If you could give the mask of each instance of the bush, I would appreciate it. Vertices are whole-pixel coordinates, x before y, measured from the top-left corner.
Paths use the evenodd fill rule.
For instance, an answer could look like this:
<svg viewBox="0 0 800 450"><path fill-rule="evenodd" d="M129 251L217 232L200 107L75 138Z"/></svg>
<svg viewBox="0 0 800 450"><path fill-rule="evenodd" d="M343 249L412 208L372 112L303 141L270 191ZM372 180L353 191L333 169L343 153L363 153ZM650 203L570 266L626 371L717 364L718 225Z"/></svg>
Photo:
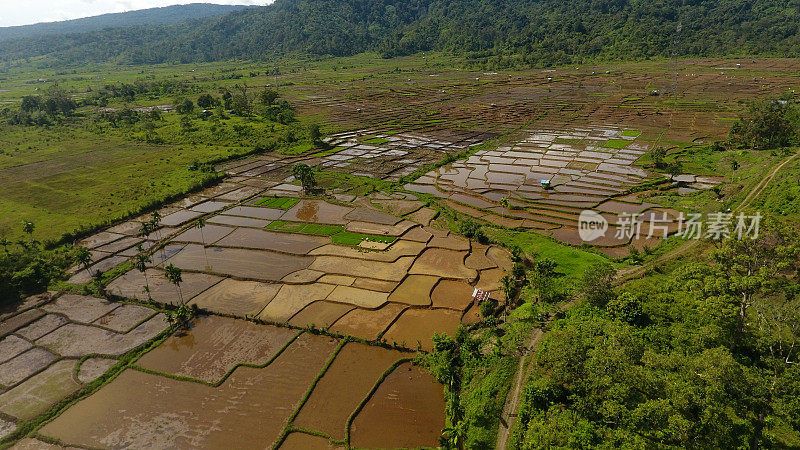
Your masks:
<svg viewBox="0 0 800 450"><path fill-rule="evenodd" d="M481 242L485 240L485 236L482 229L481 225L474 221L470 219L465 219L459 222L459 233L470 239L475 239Z"/></svg>
<svg viewBox="0 0 800 450"><path fill-rule="evenodd" d="M789 146L797 140L797 124L793 123L792 116L793 111L787 100L769 100L761 99L750 104L748 111L748 115L739 119L730 130L730 140L740 146L758 149L771 149Z"/></svg>

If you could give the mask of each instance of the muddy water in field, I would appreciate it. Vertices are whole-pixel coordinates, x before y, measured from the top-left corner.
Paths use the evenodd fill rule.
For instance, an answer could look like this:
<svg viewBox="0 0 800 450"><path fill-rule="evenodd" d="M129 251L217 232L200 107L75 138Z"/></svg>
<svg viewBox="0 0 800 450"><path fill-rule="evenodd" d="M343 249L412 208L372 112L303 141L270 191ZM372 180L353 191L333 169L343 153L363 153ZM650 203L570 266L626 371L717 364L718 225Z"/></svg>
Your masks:
<svg viewBox="0 0 800 450"><path fill-rule="evenodd" d="M349 343L341 351L314 389L308 401L303 407L294 422L295 426L324 433L336 439L344 439L347 420L367 395L383 373L394 363L408 354L357 343Z"/></svg>
<svg viewBox="0 0 800 450"><path fill-rule="evenodd" d="M305 255L312 250L322 246L331 242L330 238L325 237L297 234L275 232L256 229L244 228L240 228L235 231L217 243L218 246L225 247L236 247L269 250L294 254L299 255Z"/></svg>
<svg viewBox="0 0 800 450"><path fill-rule="evenodd" d="M167 261L182 269L220 273L238 277L269 281L277 281L290 273L306 268L312 262L313 258L302 256L295 256L255 250L211 247L204 250L201 246L191 244Z"/></svg>
<svg viewBox="0 0 800 450"><path fill-rule="evenodd" d="M43 435L59 439L65 444L81 445L94 447L175 448L199 447L208 448L228 448L235 442L237 448L268 448L278 438L288 419L338 343L334 339L304 334L271 364L263 369L240 367L218 388L192 382L175 380L130 369L92 395L76 404L40 431Z"/></svg>
<svg viewBox="0 0 800 450"><path fill-rule="evenodd" d="M245 321L216 316L210 316L194 319L192 328L169 338L161 345L143 356L137 363L142 367L161 372L201 379L208 382L217 382L238 363L245 363L261 365L266 363L298 332L287 329L260 325Z"/></svg>
<svg viewBox="0 0 800 450"><path fill-rule="evenodd" d="M318 200L303 200L288 211L283 217L284 220L307 222L333 224L345 224L349 221L343 217L354 209L331 204Z"/></svg>
<svg viewBox="0 0 800 450"><path fill-rule="evenodd" d="M351 445L360 448L414 448L422 446L436 447L444 425L445 413L445 404L442 386L433 379L425 370L405 362L397 367L381 384L368 403L355 419L351 428Z"/></svg>
<svg viewBox="0 0 800 450"><path fill-rule="evenodd" d="M416 349L419 343L424 350L431 350L433 345L431 339L434 333L446 333L452 337L460 324L461 312L448 309L407 309L386 332L383 337L389 343L403 344L407 348Z"/></svg>
<svg viewBox="0 0 800 450"><path fill-rule="evenodd" d="M348 313L332 325L331 330L335 332L362 338L364 339L373 340L389 326L392 321L408 306L390 303L376 310L372 310L356 309Z"/></svg>

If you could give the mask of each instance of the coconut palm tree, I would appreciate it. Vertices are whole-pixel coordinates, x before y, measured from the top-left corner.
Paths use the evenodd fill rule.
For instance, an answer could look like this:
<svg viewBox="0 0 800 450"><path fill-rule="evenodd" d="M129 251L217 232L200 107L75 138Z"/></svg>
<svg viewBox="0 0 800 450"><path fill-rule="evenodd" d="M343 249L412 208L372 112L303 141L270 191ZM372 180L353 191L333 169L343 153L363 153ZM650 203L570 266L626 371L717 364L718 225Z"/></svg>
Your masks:
<svg viewBox="0 0 800 450"><path fill-rule="evenodd" d="M177 268L172 263L165 268L165 275L168 280L175 285L178 291L181 305L182 306L184 305L182 293L180 286L182 279L182 273L181 269Z"/></svg>
<svg viewBox="0 0 800 450"><path fill-rule="evenodd" d="M148 264L152 262L151 258L143 251L142 243L136 246L138 253L135 258L134 263L134 267L144 275L145 281L145 286L142 293L146 293L149 301L152 301L151 293L149 285L149 280L146 272Z"/></svg>
<svg viewBox="0 0 800 450"><path fill-rule="evenodd" d="M207 256L206 245L204 237L203 229L206 225L206 220L203 218L199 218L196 222L196 226L200 231L202 244L203 246L204 255L206 262L206 269L209 269L210 267L209 261Z"/></svg>

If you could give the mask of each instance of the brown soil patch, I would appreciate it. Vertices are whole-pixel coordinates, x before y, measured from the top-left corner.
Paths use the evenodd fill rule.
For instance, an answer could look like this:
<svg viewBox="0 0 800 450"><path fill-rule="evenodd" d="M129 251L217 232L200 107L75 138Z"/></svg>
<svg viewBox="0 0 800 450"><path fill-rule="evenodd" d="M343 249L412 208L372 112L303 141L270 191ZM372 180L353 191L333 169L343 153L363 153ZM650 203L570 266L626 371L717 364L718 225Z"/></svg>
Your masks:
<svg viewBox="0 0 800 450"><path fill-rule="evenodd" d="M283 218L284 220L293 221L319 223L344 225L349 221L344 217L354 209L331 204L320 200L303 200L287 211Z"/></svg>
<svg viewBox="0 0 800 450"><path fill-rule="evenodd" d="M383 332L395 318L405 310L407 306L389 303L374 311L359 309L354 310L345 315L331 327L331 331L345 335L349 335L369 340L373 340L377 338L379 334Z"/></svg>
<svg viewBox="0 0 800 450"><path fill-rule="evenodd" d="M463 264L467 253L449 250L439 249L427 249L416 261L408 273L415 274L430 275L445 278L461 278L469 280L473 280L477 278L477 271L468 268Z"/></svg>
<svg viewBox="0 0 800 450"><path fill-rule="evenodd" d="M303 335L270 365L263 369L240 367L218 388L192 382L175 380L129 369L91 396L78 403L41 430L43 435L59 439L66 444L100 447L173 448L184 447L228 448L235 441L237 448L267 448L278 438L287 420L335 347L336 342L324 337Z"/></svg>
<svg viewBox="0 0 800 450"><path fill-rule="evenodd" d="M286 322L293 316L308 305L316 301L325 300L332 291L334 290L335 286L322 284L300 285L287 285L282 286L275 298L266 306L259 316L260 319L280 323Z"/></svg>
<svg viewBox="0 0 800 450"><path fill-rule="evenodd" d="M318 301L309 305L290 319L289 324L295 326L304 327L313 325L318 328L328 327L348 312L352 311L355 307L351 305L322 301Z"/></svg>
<svg viewBox="0 0 800 450"><path fill-rule="evenodd" d="M404 363L397 367L382 383L362 411L358 415L351 426L351 444L356 447L365 448L396 448L437 447L439 437L444 426L445 408L443 389L429 374L422 369L409 363Z"/></svg>
<svg viewBox="0 0 800 450"><path fill-rule="evenodd" d="M461 312L445 309L428 309L422 310L408 308L386 332L383 337L389 343L398 343L410 348L415 349L419 343L424 350L430 351L432 347L432 337L434 333L453 335L460 324Z"/></svg>
<svg viewBox="0 0 800 450"><path fill-rule="evenodd" d="M30 420L49 409L55 403L79 389L79 385L73 380L72 376L76 361L70 360L60 360L40 373L32 377L22 384L0 395L0 411L20 420Z"/></svg>
<svg viewBox="0 0 800 450"><path fill-rule="evenodd" d="M443 280L433 289L431 298L434 307L455 309L461 311L467 310L473 301L473 294L474 290L473 286L461 281Z"/></svg>
<svg viewBox="0 0 800 450"><path fill-rule="evenodd" d="M24 380L33 374L47 367L57 356L43 349L37 348L32 348L6 362L0 365L0 385L7 386L12 386Z"/></svg>
<svg viewBox="0 0 800 450"><path fill-rule="evenodd" d="M142 291L146 285L145 276L137 270L132 270L111 282L106 289L111 294L126 298L138 299L144 301L148 300L148 295ZM156 269L148 269L146 273L152 299L161 303L178 304L180 300L177 287L166 279L163 271ZM189 299L221 281L221 277L212 275L183 272L182 277L181 290L185 300Z"/></svg>
<svg viewBox="0 0 800 450"><path fill-rule="evenodd" d="M167 261L182 269L218 273L241 278L268 281L278 281L288 274L308 267L313 258L280 254L262 251L213 247L203 250L202 246L189 244L181 251Z"/></svg>
<svg viewBox="0 0 800 450"><path fill-rule="evenodd" d="M234 229L229 227L213 225L208 224L201 229L196 227L190 229L177 236L173 241L210 245L230 234Z"/></svg>
<svg viewBox="0 0 800 450"><path fill-rule="evenodd" d="M370 309L374 309L378 308L386 303L388 298L388 293L371 291L348 286L337 286L327 298L330 301L350 304L364 308Z"/></svg>
<svg viewBox="0 0 800 450"><path fill-rule="evenodd" d="M66 316L72 321L86 323L90 323L105 315L120 306L120 304L97 298L85 296L67 294L60 297L53 302L42 307L42 309L48 312L62 314Z"/></svg>
<svg viewBox="0 0 800 450"><path fill-rule="evenodd" d="M124 304L93 322L93 324L102 327L107 328L120 333L125 333L155 314L156 312L152 309L136 305Z"/></svg>
<svg viewBox="0 0 800 450"><path fill-rule="evenodd" d="M332 445L328 439L323 437L298 432L294 432L289 434L279 448L282 450L331 450L344 449L344 447Z"/></svg>
<svg viewBox="0 0 800 450"><path fill-rule="evenodd" d="M267 284L258 282L242 281L229 279L224 280L196 296L189 302L205 310L217 313L226 314L242 317L258 314L275 296L282 285L277 284Z"/></svg>
<svg viewBox="0 0 800 450"><path fill-rule="evenodd" d="M348 343L340 352L328 370L315 387L311 395L294 422L295 426L324 433L335 439L343 439L348 418L368 394L379 378L390 366L403 357L403 353L357 343Z"/></svg>
<svg viewBox="0 0 800 450"><path fill-rule="evenodd" d="M400 303L417 306L427 306L431 304L431 291L440 278L435 276L423 275L409 275L392 293L389 297L389 301L396 303Z"/></svg>
<svg viewBox="0 0 800 450"><path fill-rule="evenodd" d="M355 277L366 277L388 281L400 281L404 278L410 267L413 261L413 257L403 257L399 258L394 262L381 262L358 260L347 258L328 256L320 256L310 265L310 269L333 274L347 275Z"/></svg>
<svg viewBox="0 0 800 450"><path fill-rule="evenodd" d="M283 328L259 325L251 322L216 316L209 316L195 319L190 330L170 337L161 345L143 356L137 363L142 367L166 373L200 379L209 382L217 382L237 364L242 363L259 365L267 363L298 332Z"/></svg>

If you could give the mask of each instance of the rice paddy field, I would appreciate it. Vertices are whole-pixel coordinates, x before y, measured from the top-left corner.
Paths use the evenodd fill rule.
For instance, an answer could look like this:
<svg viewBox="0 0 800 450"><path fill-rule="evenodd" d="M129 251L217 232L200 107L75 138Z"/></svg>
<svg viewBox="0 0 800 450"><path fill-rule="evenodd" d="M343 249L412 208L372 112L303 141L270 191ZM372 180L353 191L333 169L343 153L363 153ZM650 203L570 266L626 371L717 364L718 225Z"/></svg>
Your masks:
<svg viewBox="0 0 800 450"><path fill-rule="evenodd" d="M681 60L678 81L665 75L672 63L646 62L493 73L471 71L438 54L381 61L364 54L352 58L174 66L81 68L69 73L11 66L0 73L0 109L36 92L33 78L57 82L78 99L109 83L173 78L191 85L193 95L246 82L253 91L276 85L301 122L321 124L323 143L300 143L280 151L260 151L251 139L227 138L203 145L213 126L199 119L192 129L168 136L180 119L167 109L160 143L141 142L135 130L94 128L88 119L36 129L0 124L0 237L21 238L21 220L36 222L35 238L88 248L91 261L71 267L51 291L3 309L0 324L0 440L0 445L96 448L314 448L436 448L448 421L445 388L415 357L435 350L435 335L454 335L483 322L479 299L496 299L499 312L506 304L502 279L512 272L514 246L529 256L554 258L570 285L594 262L609 261L622 268L629 253L660 246L654 218L673 234L680 213L719 209L719 189L730 190L729 202L758 183L781 155L741 153L734 172L727 155L709 150L708 144L724 138L746 101L799 87L800 60ZM287 132L280 124L232 116L216 125L272 138ZM607 237L584 244L579 235L579 216L590 209L611 223ZM308 196L291 169L299 162L313 167L320 191ZM112 102L105 108L148 108L173 102L167 95ZM644 223L639 237L617 235L619 214L640 214ZM186 328L169 324L165 313L184 303L198 312ZM668 161L684 163L680 174L656 170L650 154L665 147ZM487 239L470 239L458 233L458 224L468 219L484 226ZM502 406L511 378L504 378L494 394ZM178 285L167 278L168 267L181 269ZM158 227L141 232L156 210ZM98 111L88 106L80 112L87 118ZM147 256L143 267L132 264L139 255Z"/></svg>

